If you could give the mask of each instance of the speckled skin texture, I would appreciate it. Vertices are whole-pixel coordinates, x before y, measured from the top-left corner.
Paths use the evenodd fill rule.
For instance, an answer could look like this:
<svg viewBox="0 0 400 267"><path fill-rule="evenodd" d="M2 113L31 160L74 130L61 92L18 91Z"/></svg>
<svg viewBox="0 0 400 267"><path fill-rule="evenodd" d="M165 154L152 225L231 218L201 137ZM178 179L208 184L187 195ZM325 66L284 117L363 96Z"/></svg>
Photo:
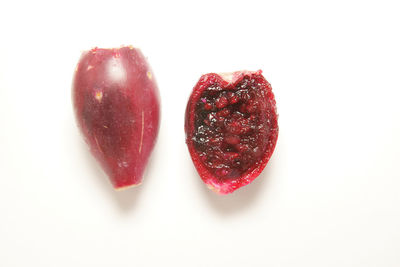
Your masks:
<svg viewBox="0 0 400 267"><path fill-rule="evenodd" d="M221 74L211 73L203 75L195 86L187 104L185 119L186 142L194 164L202 180L212 189L218 193L223 194L231 193L241 187L250 183L260 174L267 164L274 150L278 135L278 129L276 105L271 86L263 76L261 70L255 72L247 71L241 71Z"/></svg>
<svg viewBox="0 0 400 267"><path fill-rule="evenodd" d="M146 60L139 49L131 47L122 47L115 49L100 49L96 48L83 53L77 66L73 82L72 95L74 109L77 122L80 129L93 154L109 177L114 187L118 189L140 184L150 155L154 147L158 133L160 117L160 103L158 89L152 72Z"/></svg>

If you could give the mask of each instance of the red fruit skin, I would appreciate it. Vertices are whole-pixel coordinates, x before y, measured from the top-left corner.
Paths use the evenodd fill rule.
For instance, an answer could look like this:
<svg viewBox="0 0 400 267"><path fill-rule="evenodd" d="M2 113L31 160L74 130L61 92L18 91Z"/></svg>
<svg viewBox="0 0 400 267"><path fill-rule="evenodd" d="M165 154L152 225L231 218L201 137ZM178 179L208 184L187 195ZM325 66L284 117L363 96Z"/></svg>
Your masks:
<svg viewBox="0 0 400 267"><path fill-rule="evenodd" d="M271 86L268 82L262 75L262 71L260 70L255 72L251 71L240 71L220 74L212 73L202 75L193 89L192 93L188 101L185 114L185 124L186 142L193 162L201 178L210 189L220 194L228 194L233 192L239 188L248 184L258 177L267 164L275 148L279 132L278 127L276 105L274 96ZM195 137L196 125L195 121L198 114L196 114L196 105L198 108L201 100L205 103L203 110L210 110L210 104L205 102L202 94L211 86L218 86L224 90L232 90L233 93L236 86L240 86L240 83L245 79L252 79L261 87L263 98L258 100L262 102L263 109L262 113L267 115L260 116L259 120L263 120L264 126L265 139L261 139L266 149L259 161L255 162L243 173L238 177L230 179L225 179L209 169L205 164L195 146ZM227 102L225 97L221 97L222 100L216 101L215 107L218 112L222 110L217 108L224 108ZM230 136L225 139L230 144L235 144L240 139L240 135L235 136ZM230 103L238 103L238 97L231 97Z"/></svg>
<svg viewBox="0 0 400 267"><path fill-rule="evenodd" d="M82 54L75 72L72 90L72 97L76 120L85 140L89 146L92 153L109 177L115 189L120 189L140 184L150 155L154 147L158 133L160 117L160 104L158 88L150 67L139 49L131 47L123 47L112 49L103 49L95 48Z"/></svg>

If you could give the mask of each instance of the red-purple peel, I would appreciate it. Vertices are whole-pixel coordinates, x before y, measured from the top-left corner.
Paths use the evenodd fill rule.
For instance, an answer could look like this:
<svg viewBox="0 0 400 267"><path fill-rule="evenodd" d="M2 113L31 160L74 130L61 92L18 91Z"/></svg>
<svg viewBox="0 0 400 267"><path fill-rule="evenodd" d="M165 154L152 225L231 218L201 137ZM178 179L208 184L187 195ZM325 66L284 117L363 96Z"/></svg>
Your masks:
<svg viewBox="0 0 400 267"><path fill-rule="evenodd" d="M118 189L140 184L150 155L155 144L159 129L160 113L160 104L158 88L151 70L140 50L132 47L122 47L113 49L104 49L96 48L83 53L77 66L73 82L72 95L75 114L80 129L93 154L109 177L114 187Z"/></svg>
<svg viewBox="0 0 400 267"><path fill-rule="evenodd" d="M262 171L267 164L274 150L278 135L278 129L276 105L271 86L262 75L261 70L255 72L244 71L222 74L211 73L203 75L195 86L187 104L185 119L186 142L194 164L202 180L212 189L221 194L231 193L237 189L252 182Z"/></svg>

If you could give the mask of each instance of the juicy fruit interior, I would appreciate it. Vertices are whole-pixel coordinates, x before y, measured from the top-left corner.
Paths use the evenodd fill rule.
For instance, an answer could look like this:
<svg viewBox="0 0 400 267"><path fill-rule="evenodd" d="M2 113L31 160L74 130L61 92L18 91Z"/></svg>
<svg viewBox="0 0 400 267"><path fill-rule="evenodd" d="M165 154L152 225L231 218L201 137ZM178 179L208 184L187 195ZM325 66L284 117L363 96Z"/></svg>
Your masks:
<svg viewBox="0 0 400 267"><path fill-rule="evenodd" d="M271 122L270 113L271 107L265 105L271 105L269 101L265 101L267 92L262 87L256 80L249 77L246 77L233 87L229 88L223 88L218 84L212 85L203 91L195 107L195 132L193 138L195 149L198 151L200 158L208 170L218 178L222 180L229 179L234 179L240 177L248 171L255 168L260 164L268 144L267 140Z"/></svg>

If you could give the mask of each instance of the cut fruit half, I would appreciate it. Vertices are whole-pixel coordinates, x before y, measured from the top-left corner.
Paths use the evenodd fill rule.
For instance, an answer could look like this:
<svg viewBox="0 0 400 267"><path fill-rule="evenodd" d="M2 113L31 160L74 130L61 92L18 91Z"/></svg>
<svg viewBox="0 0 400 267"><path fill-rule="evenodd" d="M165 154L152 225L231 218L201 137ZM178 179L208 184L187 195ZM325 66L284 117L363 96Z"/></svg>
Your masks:
<svg viewBox="0 0 400 267"><path fill-rule="evenodd" d="M278 130L276 105L271 86L262 75L262 70L254 72L250 71L241 71L220 74L212 73L203 75L194 88L187 105L185 119L186 142L194 164L202 180L212 189L221 194L231 193L237 189L252 182L262 171L268 162L274 150L278 135Z"/></svg>

